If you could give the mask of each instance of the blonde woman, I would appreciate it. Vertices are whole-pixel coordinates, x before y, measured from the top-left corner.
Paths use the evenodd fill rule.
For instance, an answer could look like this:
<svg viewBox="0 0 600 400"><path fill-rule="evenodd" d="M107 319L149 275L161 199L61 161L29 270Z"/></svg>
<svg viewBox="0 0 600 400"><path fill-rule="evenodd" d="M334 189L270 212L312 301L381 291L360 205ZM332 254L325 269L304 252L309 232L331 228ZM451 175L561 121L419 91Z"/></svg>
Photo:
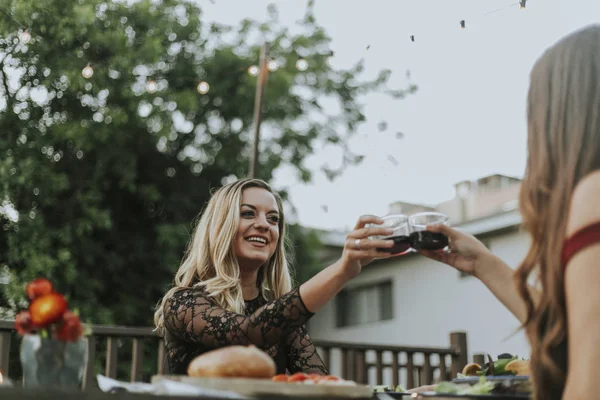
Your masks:
<svg viewBox="0 0 600 400"><path fill-rule="evenodd" d="M520 196L520 207L525 227L531 235L532 242L528 254L516 272L488 251L486 247L474 237L445 226L436 226L429 229L448 235L452 250L448 253L425 253L430 257L478 277L515 315L525 327L531 346L531 367L534 386L534 400L583 399L596 398L600 379L600 281L600 210L597 203L600 198L600 25L594 25L566 37L545 52L532 69L528 101L528 160ZM534 271L538 277L540 290L530 287L527 282Z"/></svg>
<svg viewBox="0 0 600 400"><path fill-rule="evenodd" d="M270 354L276 363L278 373L295 372L327 374L327 370L306 331L305 322L340 291L346 282L359 274L363 266L382 254L375 248L392 247L393 241L368 240L368 236L392 234L388 229L379 227L365 228L366 224L382 224L381 219L371 216L362 216L349 236L340 259L300 286L293 288L285 251L285 221L281 199L264 181L254 179L237 181L221 188L213 194L197 225L182 263L175 276L174 287L167 292L154 313L156 328L165 340L171 374L185 374L189 363L196 356L210 350L230 345L254 345Z"/></svg>

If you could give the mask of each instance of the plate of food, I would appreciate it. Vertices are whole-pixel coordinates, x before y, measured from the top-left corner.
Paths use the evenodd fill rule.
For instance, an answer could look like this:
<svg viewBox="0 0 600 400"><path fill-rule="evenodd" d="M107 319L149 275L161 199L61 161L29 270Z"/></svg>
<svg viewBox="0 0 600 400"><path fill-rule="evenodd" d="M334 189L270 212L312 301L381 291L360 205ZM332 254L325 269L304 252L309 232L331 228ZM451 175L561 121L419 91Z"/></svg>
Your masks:
<svg viewBox="0 0 600 400"><path fill-rule="evenodd" d="M420 394L415 398L419 399L434 398L439 400L448 399L462 399L485 400L505 400L530 399L529 395L519 394L515 395L503 394L445 394L425 392Z"/></svg>
<svg viewBox="0 0 600 400"><path fill-rule="evenodd" d="M298 373L290 375L276 375L275 363L269 355L254 346L230 346L205 353L192 360L188 367L187 375L155 375L152 379L152 384L165 380L180 382L207 389L233 392L243 396L258 397L262 396L279 395L307 398L312 397L326 397L361 398L368 399L372 397L373 391L372 387L336 377L311 374Z"/></svg>
<svg viewBox="0 0 600 400"><path fill-rule="evenodd" d="M462 372L451 383L460 385L461 384L475 385L481 382L481 378L484 377L486 382L490 382L494 384L494 393L507 394L527 394L531 393L530 371L528 360L519 359L518 356L505 353L498 356L495 362L489 354L488 357L488 362L483 365L472 363L465 366Z"/></svg>
<svg viewBox="0 0 600 400"><path fill-rule="evenodd" d="M428 398L445 399L493 399L497 400L508 399L528 399L531 392L529 361L520 359L515 356L506 353L499 356L495 362L488 354L488 363L481 365L475 363L467 364L459 375L450 382L442 382L438 384L407 391L400 386L395 388L386 386L375 387L375 392L385 394L387 398L405 399L409 396L422 399ZM417 390L416 394L410 393Z"/></svg>
<svg viewBox="0 0 600 400"><path fill-rule="evenodd" d="M529 398L529 393L523 393L516 390L519 386L511 384L507 386L505 381L489 379L491 377L480 376L475 384L471 382L467 383L443 382L435 386L433 390L419 393L416 398L427 398L450 399L458 398L467 399L525 399Z"/></svg>

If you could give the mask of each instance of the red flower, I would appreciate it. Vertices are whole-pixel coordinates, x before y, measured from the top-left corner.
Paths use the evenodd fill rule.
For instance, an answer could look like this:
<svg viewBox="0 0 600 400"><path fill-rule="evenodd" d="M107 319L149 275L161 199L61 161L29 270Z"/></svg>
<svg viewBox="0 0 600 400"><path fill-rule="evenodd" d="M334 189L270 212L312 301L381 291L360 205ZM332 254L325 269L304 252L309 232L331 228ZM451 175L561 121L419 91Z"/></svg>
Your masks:
<svg viewBox="0 0 600 400"><path fill-rule="evenodd" d="M34 280L27 284L25 289L27 297L31 300L44 295L49 294L53 292L53 287L52 283L48 280L44 278L39 278Z"/></svg>
<svg viewBox="0 0 600 400"><path fill-rule="evenodd" d="M15 320L15 328L19 335L23 335L31 333L36 329L36 327L32 320L29 311L22 311L16 315Z"/></svg>
<svg viewBox="0 0 600 400"><path fill-rule="evenodd" d="M34 324L40 327L45 327L50 324L60 320L67 309L67 302L61 294L55 293L50 293L34 299L29 306L29 311Z"/></svg>
<svg viewBox="0 0 600 400"><path fill-rule="evenodd" d="M83 332L83 327L81 323L78 315L70 311L66 311L63 316L62 324L59 327L56 333L56 339L63 341L76 341L82 336Z"/></svg>

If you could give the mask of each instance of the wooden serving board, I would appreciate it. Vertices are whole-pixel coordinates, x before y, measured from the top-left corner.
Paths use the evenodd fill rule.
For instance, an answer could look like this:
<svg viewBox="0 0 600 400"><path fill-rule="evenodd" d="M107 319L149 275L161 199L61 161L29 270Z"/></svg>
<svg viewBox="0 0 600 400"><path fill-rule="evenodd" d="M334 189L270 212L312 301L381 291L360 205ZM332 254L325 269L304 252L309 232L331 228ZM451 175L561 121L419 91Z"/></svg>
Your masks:
<svg viewBox="0 0 600 400"><path fill-rule="evenodd" d="M372 398L373 394L372 387L364 385L343 386L320 384L311 384L280 382L274 382L268 379L230 378L210 378L192 377L185 375L156 375L152 377L152 383L157 383L163 380L168 380L175 381L200 387L207 389L220 390L234 392L243 396L253 397L266 396L321 397L351 398L355 399L360 398Z"/></svg>

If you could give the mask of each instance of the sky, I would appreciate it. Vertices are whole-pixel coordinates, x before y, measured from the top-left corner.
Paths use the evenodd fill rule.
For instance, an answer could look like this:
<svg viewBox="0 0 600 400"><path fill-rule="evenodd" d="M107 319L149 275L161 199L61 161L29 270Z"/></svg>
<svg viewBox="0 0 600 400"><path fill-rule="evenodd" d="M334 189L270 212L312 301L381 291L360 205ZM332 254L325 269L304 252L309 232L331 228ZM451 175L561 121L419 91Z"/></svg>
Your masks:
<svg viewBox="0 0 600 400"><path fill-rule="evenodd" d="M515 0L373 0L369 1L315 0L315 16L332 39L331 46L335 53L334 66L348 67L364 55L366 62L365 78L372 77L382 68L392 70L391 87L405 87L406 71L410 71L410 80L419 86L418 92L403 100L394 100L381 94L362 97L367 120L351 143L351 148L366 156L360 166L348 168L340 178L331 183L319 172L310 184L299 183L290 169L282 169L276 175L274 185L289 186L292 201L297 210L297 219L302 225L330 229L348 230L362 214L386 215L390 202L403 201L433 205L454 197L454 183L496 173L522 177L526 154L525 104L530 70L544 50L565 35L592 23L600 22L600 0L530 0L522 11ZM268 3L277 4L282 24L291 27L304 13L306 2L298 0L220 0L213 3L202 0L206 18L227 24L234 24L245 18L264 20ZM340 153L334 149L321 149L309 158L308 163L316 168L329 159L334 166ZM389 122L388 132L378 132L377 123L383 119ZM460 29L459 20L466 20L466 29ZM395 165L387 159L390 154L399 162ZM404 133L404 139L396 139L397 130ZM415 42L410 42L409 35L415 35Z"/></svg>

